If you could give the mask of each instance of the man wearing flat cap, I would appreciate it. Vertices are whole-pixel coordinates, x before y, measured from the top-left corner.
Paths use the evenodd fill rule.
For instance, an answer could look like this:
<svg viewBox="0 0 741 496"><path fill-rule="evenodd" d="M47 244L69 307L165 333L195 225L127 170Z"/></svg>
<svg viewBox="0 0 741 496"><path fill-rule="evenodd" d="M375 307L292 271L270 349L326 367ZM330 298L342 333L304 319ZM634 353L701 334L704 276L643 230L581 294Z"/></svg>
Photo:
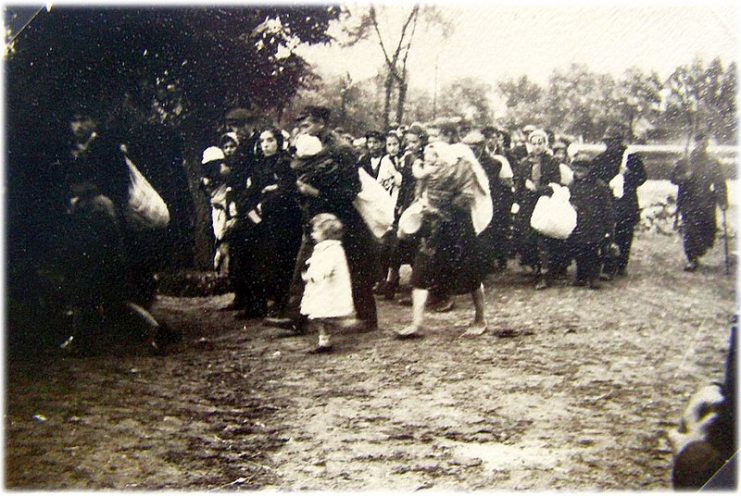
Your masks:
<svg viewBox="0 0 741 496"><path fill-rule="evenodd" d="M331 213L337 216L344 224L343 246L345 250L351 277L352 293L357 318L362 322L363 331L377 329L377 313L372 287L377 278L377 243L374 237L353 205L354 200L361 188L354 152L339 136L328 128L330 111L326 107L308 106L297 118L299 134L316 137L321 141L321 151L306 158L296 157L290 166L297 174L298 199L303 213L304 233L294 269L290 300L278 318L265 319L265 325L291 328L295 335L305 332L300 310L303 287L301 273L313 249L310 221L318 213Z"/></svg>
<svg viewBox="0 0 741 496"><path fill-rule="evenodd" d="M623 194L621 198L615 198L614 204L615 212L615 242L620 250L617 258L606 260L602 270L602 278L608 280L617 275L624 276L628 265L635 226L639 222L640 215L637 190L647 179L646 173L641 157L635 153L630 154L623 161L627 146L623 143L628 133L624 125L615 124L608 126L602 138L606 145L606 150L592 160L591 173L608 185L618 174L622 174L624 179Z"/></svg>

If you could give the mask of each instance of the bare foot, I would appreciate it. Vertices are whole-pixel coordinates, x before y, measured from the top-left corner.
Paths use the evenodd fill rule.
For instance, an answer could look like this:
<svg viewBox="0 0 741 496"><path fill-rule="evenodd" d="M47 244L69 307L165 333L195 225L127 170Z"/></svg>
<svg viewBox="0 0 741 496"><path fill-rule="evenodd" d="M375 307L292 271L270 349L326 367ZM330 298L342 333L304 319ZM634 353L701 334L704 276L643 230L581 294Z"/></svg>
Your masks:
<svg viewBox="0 0 741 496"><path fill-rule="evenodd" d="M463 336L477 336L481 335L487 331L487 325L485 321L480 322L476 322L472 323L462 335Z"/></svg>
<svg viewBox="0 0 741 496"><path fill-rule="evenodd" d="M406 338L418 336L420 328L414 325L410 325L400 330L394 330L396 337L401 338Z"/></svg>

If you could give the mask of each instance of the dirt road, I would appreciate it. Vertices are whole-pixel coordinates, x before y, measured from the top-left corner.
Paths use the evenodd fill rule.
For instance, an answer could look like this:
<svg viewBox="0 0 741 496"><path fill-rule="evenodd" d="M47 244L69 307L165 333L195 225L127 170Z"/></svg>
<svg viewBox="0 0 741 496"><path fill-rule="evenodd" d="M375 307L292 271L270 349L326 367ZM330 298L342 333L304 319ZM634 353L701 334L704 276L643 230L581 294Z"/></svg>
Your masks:
<svg viewBox="0 0 741 496"><path fill-rule="evenodd" d="M669 489L671 452L665 434L675 423L690 394L700 385L722 377L731 316L735 309L735 276L724 277L720 242L697 273L683 273L681 249L678 238L646 233L637 236L629 275L597 291L567 286L535 292L534 283L514 267L487 280L487 304L491 331L511 330L509 338L491 332L475 338L460 338L473 309L467 297L459 297L454 312L431 317L423 339L404 341L393 340L388 330L410 322L410 308L380 300L381 332L337 336L333 355L307 355L314 337L277 339L276 331L218 310L230 301L229 295L206 298L160 297L153 313L184 333L183 344L162 359L131 352L97 357L8 362L6 401L6 486L12 488L37 489L360 489Z"/></svg>

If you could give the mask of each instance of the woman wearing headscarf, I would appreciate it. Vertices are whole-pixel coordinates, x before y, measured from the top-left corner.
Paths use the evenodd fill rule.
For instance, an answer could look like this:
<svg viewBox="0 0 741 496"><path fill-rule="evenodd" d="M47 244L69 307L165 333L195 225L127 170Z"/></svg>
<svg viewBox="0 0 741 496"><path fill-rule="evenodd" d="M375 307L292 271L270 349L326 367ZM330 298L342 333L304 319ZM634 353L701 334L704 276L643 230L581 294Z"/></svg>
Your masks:
<svg viewBox="0 0 741 496"><path fill-rule="evenodd" d="M261 273L266 299L274 302L268 314L276 315L282 310L287 301L289 288L302 235L301 210L297 201L296 176L290 166L291 158L283 146L284 136L278 129L268 128L259 132L259 150L253 171L253 181L259 186L258 209L262 219L260 240L254 247L256 254L256 270Z"/></svg>
<svg viewBox="0 0 741 496"><path fill-rule="evenodd" d="M541 235L530 226L530 221L536 204L539 198L544 195L550 196L553 192L549 184L554 183L564 185L569 182L563 173L559 163L548 151L548 135L543 130L535 130L529 136L528 141L531 147L527 156L521 161L515 180L515 199L519 207L515 220L515 228L518 250L520 254L520 264L524 266L531 266L539 277L536 289L544 289L548 286L553 275L550 271L549 259L551 252L557 249L558 240L547 238Z"/></svg>
<svg viewBox="0 0 741 496"><path fill-rule="evenodd" d="M401 337L416 335L422 327L426 302L431 289L442 287L454 294L471 293L475 308L475 320L467 330L467 334L480 334L486 331L483 287L477 248L476 235L491 221L491 199L483 216L478 211L478 200L489 195L488 180L469 148L464 145L449 145L438 141L425 146L424 161L415 163L413 172L417 182L415 200L421 204L421 224L417 233L419 243L413 267L412 279L413 323L396 334Z"/></svg>

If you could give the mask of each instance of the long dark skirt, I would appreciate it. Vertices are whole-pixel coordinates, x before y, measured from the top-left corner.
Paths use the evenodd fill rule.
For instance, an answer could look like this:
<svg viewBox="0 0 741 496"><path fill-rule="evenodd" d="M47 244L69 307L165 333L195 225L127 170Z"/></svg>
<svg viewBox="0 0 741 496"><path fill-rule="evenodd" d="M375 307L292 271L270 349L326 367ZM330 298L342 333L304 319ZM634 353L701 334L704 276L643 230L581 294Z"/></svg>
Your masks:
<svg viewBox="0 0 741 496"><path fill-rule="evenodd" d="M520 259L520 265L536 268L540 268L541 263L538 246L538 233L530 225L530 221L537 200L537 196L532 195L529 197L520 198L520 210L515 216L513 227L513 236L516 251L519 255Z"/></svg>
<svg viewBox="0 0 741 496"><path fill-rule="evenodd" d="M714 245L717 228L715 205L712 209L708 208L701 210L693 210L686 212L682 212L682 230L685 254L689 260L693 260L706 254Z"/></svg>
<svg viewBox="0 0 741 496"><path fill-rule="evenodd" d="M427 216L418 232L419 244L413 267L411 283L414 288L440 290L448 294L460 294L472 292L480 286L482 279L480 259L476 235L468 212L457 211L452 219L446 220L436 216Z"/></svg>
<svg viewBox="0 0 741 496"><path fill-rule="evenodd" d="M274 300L274 311L279 312L287 302L290 284L302 239L302 227L300 211L296 208L293 212L278 212L278 215L267 217L263 220L263 237L261 245L257 247L258 253L257 267L263 274L266 299Z"/></svg>

